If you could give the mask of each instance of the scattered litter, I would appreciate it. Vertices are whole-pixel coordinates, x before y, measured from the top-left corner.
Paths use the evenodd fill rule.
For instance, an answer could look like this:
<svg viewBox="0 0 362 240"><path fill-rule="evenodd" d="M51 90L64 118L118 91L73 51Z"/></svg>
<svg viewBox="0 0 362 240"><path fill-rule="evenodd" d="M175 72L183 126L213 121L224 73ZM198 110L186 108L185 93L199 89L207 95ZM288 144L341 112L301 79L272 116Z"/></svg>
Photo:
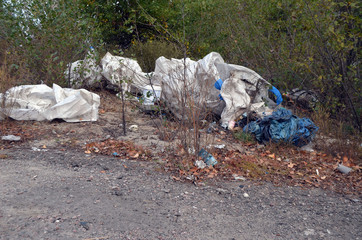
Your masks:
<svg viewBox="0 0 362 240"><path fill-rule="evenodd" d="M246 199L247 197L248 199L249 195L248 193L244 193L243 195Z"/></svg>
<svg viewBox="0 0 362 240"><path fill-rule="evenodd" d="M200 160L196 160L195 162L195 166L199 168L200 169L202 169L206 167L207 166L205 162Z"/></svg>
<svg viewBox="0 0 362 240"><path fill-rule="evenodd" d="M244 181L247 179L242 176L239 176L236 174L231 175L233 176L235 180L240 180Z"/></svg>
<svg viewBox="0 0 362 240"><path fill-rule="evenodd" d="M1 140L2 139L4 141L20 141L21 139L21 137L20 136L8 135L6 136L2 136Z"/></svg>
<svg viewBox="0 0 362 240"><path fill-rule="evenodd" d="M256 137L259 142L268 142L271 140L275 142L283 141L290 142L299 147L301 147L309 143L314 137L319 128L308 118L299 118L291 113L291 111L283 108L280 108L275 111L271 115L250 123L243 128L244 132L253 133Z"/></svg>
<svg viewBox="0 0 362 240"><path fill-rule="evenodd" d="M199 156L203 158L204 162L209 166L213 166L217 164L218 163L216 159L204 149L201 149L199 153Z"/></svg>
<svg viewBox="0 0 362 240"><path fill-rule="evenodd" d="M47 149L40 149L36 147L32 147L32 150L35 151L47 151Z"/></svg>
<svg viewBox="0 0 362 240"><path fill-rule="evenodd" d="M231 130L233 130L235 126L236 122L232 120L230 121L229 121L228 125L228 129Z"/></svg>
<svg viewBox="0 0 362 240"><path fill-rule="evenodd" d="M130 131L134 132L138 131L138 126L136 125L131 125L129 128Z"/></svg>
<svg viewBox="0 0 362 240"><path fill-rule="evenodd" d="M307 152L314 152L314 148L313 150L312 145L314 144L310 143L306 145L300 148L302 149L299 149Z"/></svg>
<svg viewBox="0 0 362 240"><path fill-rule="evenodd" d="M188 153L191 154L195 154L195 150L192 146L191 148L188 148Z"/></svg>
<svg viewBox="0 0 362 240"><path fill-rule="evenodd" d="M225 148L225 144L222 144L218 145L214 145L215 148L221 149Z"/></svg>
<svg viewBox="0 0 362 240"><path fill-rule="evenodd" d="M216 122L212 122L211 124L210 122L208 129L207 128L207 133L210 134L211 133L217 129L216 126Z"/></svg>
<svg viewBox="0 0 362 240"><path fill-rule="evenodd" d="M113 151L112 156L118 157L120 155L116 152L114 152Z"/></svg>
<svg viewBox="0 0 362 240"><path fill-rule="evenodd" d="M343 165L344 164L339 164L337 168L337 170L339 170L341 172L345 174L347 174L352 171L352 169L348 167Z"/></svg>

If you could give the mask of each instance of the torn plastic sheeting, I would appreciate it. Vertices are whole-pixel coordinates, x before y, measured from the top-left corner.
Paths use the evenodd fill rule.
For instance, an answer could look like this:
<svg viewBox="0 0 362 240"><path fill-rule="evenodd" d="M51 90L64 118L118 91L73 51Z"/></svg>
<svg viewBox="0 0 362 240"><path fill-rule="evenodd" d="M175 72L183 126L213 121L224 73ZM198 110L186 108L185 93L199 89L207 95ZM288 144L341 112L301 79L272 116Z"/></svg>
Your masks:
<svg viewBox="0 0 362 240"><path fill-rule="evenodd" d="M124 91L130 91L131 85L141 90L150 84L150 80L147 75L147 73L144 73L139 65L136 60L131 59L118 56L114 56L108 52L107 52L105 56L102 58L100 63L102 67L102 75L112 84L118 86L120 82ZM152 84L159 86L160 84L152 80Z"/></svg>
<svg viewBox="0 0 362 240"><path fill-rule="evenodd" d="M277 142L281 141L290 142L299 147L303 146L309 143L314 137L319 128L308 118L299 118L291 113L289 110L282 108L275 110L271 115L250 123L243 128L244 131L254 134L259 142L267 142L270 140Z"/></svg>
<svg viewBox="0 0 362 240"><path fill-rule="evenodd" d="M215 82L219 77L219 73L216 67L215 63L223 63L224 61L219 54L214 52L209 54L199 61L194 61L188 58L184 59L168 59L164 57L161 57L156 60L156 67L154 73L154 81L161 82L162 90L162 94L161 98L167 103L167 105L176 117L180 119L188 116L182 116L181 111L183 101L182 97L187 95L185 106L195 106L194 111L200 112L200 118L203 118L207 111L211 111L219 116L226 104L218 98L219 91L213 87Z"/></svg>
<svg viewBox="0 0 362 240"><path fill-rule="evenodd" d="M229 73L229 75L223 83L220 93L226 104L226 106L221 115L221 124L226 127L230 121L237 118L247 111L255 111L260 116L268 115L273 111L265 105L264 100L268 95L268 90L271 85L253 70L238 65L226 64L220 65L219 63L218 69L223 68L224 73Z"/></svg>
<svg viewBox="0 0 362 240"><path fill-rule="evenodd" d="M8 90L5 94L5 97L2 93L0 96L0 101L5 101L4 107L0 108L2 115L10 117L16 120L34 120L38 121L58 119L62 119L68 122L97 121L98 119L98 109L100 102L100 96L83 89L76 90L67 88L62 88L54 83L52 88L45 85L26 85L14 87Z"/></svg>
<svg viewBox="0 0 362 240"><path fill-rule="evenodd" d="M70 65L64 73L67 80L69 78L71 88L77 88L94 86L96 83L101 81L102 77L101 72L101 68L96 62L96 58L95 53L93 48L87 53L87 54L84 60L79 60L72 63Z"/></svg>
<svg viewBox="0 0 362 240"><path fill-rule="evenodd" d="M248 110L255 111L261 116L272 112L272 110L265 106L263 99L268 96L268 90L271 85L254 71L245 67L231 64L225 63L221 55L215 52L211 52L202 59L198 61L193 61L189 59L168 59L161 57L156 60L156 65L154 78L162 83L162 98L167 104L176 117L180 119L184 117L180 114L183 92L185 91L189 97L186 101L186 106L196 106L197 110L201 117L210 111L217 115L221 115L221 124L227 126L228 122L235 119ZM220 91L216 88L220 87Z"/></svg>

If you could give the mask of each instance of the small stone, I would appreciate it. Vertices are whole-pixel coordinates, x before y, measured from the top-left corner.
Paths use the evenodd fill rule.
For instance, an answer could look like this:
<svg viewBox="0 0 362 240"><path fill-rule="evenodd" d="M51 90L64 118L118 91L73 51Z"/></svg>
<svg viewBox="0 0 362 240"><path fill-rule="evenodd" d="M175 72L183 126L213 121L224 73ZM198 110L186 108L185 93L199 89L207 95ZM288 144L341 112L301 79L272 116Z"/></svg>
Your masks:
<svg viewBox="0 0 362 240"><path fill-rule="evenodd" d="M218 193L219 194L227 193L227 190L221 188L217 188L216 190Z"/></svg>
<svg viewBox="0 0 362 240"><path fill-rule="evenodd" d="M80 224L85 230L89 230L89 227L88 222L80 222Z"/></svg>
<svg viewBox="0 0 362 240"><path fill-rule="evenodd" d="M315 234L315 230L313 229L308 229L304 231L304 233L306 236L313 235Z"/></svg>
<svg viewBox="0 0 362 240"><path fill-rule="evenodd" d="M247 197L248 199L249 195L248 193L244 193L243 195L246 199Z"/></svg>

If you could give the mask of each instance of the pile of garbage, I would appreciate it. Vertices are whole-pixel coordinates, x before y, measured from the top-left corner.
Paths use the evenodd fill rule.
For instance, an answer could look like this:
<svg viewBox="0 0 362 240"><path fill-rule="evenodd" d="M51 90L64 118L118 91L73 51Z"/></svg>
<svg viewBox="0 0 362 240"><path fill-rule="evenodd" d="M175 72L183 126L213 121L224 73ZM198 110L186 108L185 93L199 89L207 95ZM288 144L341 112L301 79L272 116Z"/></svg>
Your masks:
<svg viewBox="0 0 362 240"><path fill-rule="evenodd" d="M211 52L202 59L195 61L188 58L184 59L168 59L162 56L156 60L154 73L144 73L136 60L112 55L108 51L97 66L94 49L90 49L84 60L73 62L64 74L68 78L72 88L91 87L103 80L110 86L119 91L137 92L143 94L144 101L143 105L152 106L159 98L163 101L171 112L179 119L184 119L188 117L188 113L197 114L198 118L203 119L210 113L221 116L220 125L226 128L236 119L245 114L253 113L259 120L251 123L244 129L249 132L254 133L259 141L268 141L269 139L290 141L298 147L311 140L318 128L308 119L299 119L287 111L278 109L283 99L279 91L267 81L254 71L242 66L225 63L221 55L215 52ZM60 118L70 122L75 121L96 121L98 117L99 96L85 90L63 89L54 84L52 89L44 85L22 86L11 89L4 95L0 95L0 100L5 100L5 105L0 109L2 114L18 120L49 120ZM269 98L269 92L275 96L275 102ZM189 112L181 111L185 105Z"/></svg>
<svg viewBox="0 0 362 240"><path fill-rule="evenodd" d="M150 96L146 97L146 104L151 105L155 101L161 98L174 115L179 119L187 117L179 110L184 105L193 107L201 119L211 112L221 117L221 124L226 127L229 122L247 111L255 111L261 116L271 115L272 108L280 104L282 100L280 92L253 70L242 66L225 63L220 54L212 52L196 62L188 58L184 59L168 59L162 56L156 60L155 69L153 73L144 73L138 63L132 59L116 56L108 53L100 60L100 66L95 66L94 53L90 52L81 64L77 61L71 64L68 75L73 88L81 86L90 86L103 77L111 88L117 88L124 91L141 92L145 96L147 92L151 92ZM276 97L276 103L270 100L268 96L270 90ZM89 67L86 75L80 73Z"/></svg>

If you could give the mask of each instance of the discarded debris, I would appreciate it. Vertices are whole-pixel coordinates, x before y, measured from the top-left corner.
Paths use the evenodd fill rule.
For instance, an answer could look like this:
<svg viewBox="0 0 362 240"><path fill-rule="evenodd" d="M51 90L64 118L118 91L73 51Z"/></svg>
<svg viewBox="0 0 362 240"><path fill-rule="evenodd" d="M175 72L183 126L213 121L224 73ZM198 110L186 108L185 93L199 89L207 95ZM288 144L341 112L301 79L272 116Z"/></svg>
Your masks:
<svg viewBox="0 0 362 240"><path fill-rule="evenodd" d="M215 148L220 149L224 149L225 148L225 144L220 144L218 145L214 145Z"/></svg>
<svg viewBox="0 0 362 240"><path fill-rule="evenodd" d="M195 162L195 166L199 168L200 169L202 169L206 167L207 166L205 162L200 160L196 160Z"/></svg>
<svg viewBox="0 0 362 240"><path fill-rule="evenodd" d="M129 128L130 131L134 132L138 131L138 126L136 125L131 125Z"/></svg>
<svg viewBox="0 0 362 240"><path fill-rule="evenodd" d="M346 174L347 174L352 171L352 168L350 168L346 166L342 165L344 164L339 164L337 168L337 170L338 170L343 173Z"/></svg>
<svg viewBox="0 0 362 240"><path fill-rule="evenodd" d="M218 163L216 159L204 149L201 149L199 153L199 156L202 157L206 165L211 166L213 166L217 164Z"/></svg>
<svg viewBox="0 0 362 240"><path fill-rule="evenodd" d="M67 88L63 88L53 83L53 89L43 84L38 85L26 85L14 87L10 89L4 94L0 94L0 102L4 102L4 107L0 107L0 120L2 120L3 115L10 117L16 120L31 120L40 121L58 119L62 119L68 122L97 121L98 119L98 108L100 104L100 96L83 89L76 90Z"/></svg>
<svg viewBox="0 0 362 240"><path fill-rule="evenodd" d="M236 174L231 175L233 176L235 180L240 180L244 181L247 179L242 176L239 176Z"/></svg>
<svg viewBox="0 0 362 240"><path fill-rule="evenodd" d="M21 139L21 137L20 136L8 135L6 136L2 136L1 140L2 139L4 141L20 141Z"/></svg>
<svg viewBox="0 0 362 240"><path fill-rule="evenodd" d="M259 142L268 142L271 140L275 142L283 141L286 142L290 142L299 147L301 147L309 143L314 137L319 128L308 118L299 118L291 113L291 111L283 108L280 108L275 111L271 115L250 123L243 128L244 132L253 133Z"/></svg>

